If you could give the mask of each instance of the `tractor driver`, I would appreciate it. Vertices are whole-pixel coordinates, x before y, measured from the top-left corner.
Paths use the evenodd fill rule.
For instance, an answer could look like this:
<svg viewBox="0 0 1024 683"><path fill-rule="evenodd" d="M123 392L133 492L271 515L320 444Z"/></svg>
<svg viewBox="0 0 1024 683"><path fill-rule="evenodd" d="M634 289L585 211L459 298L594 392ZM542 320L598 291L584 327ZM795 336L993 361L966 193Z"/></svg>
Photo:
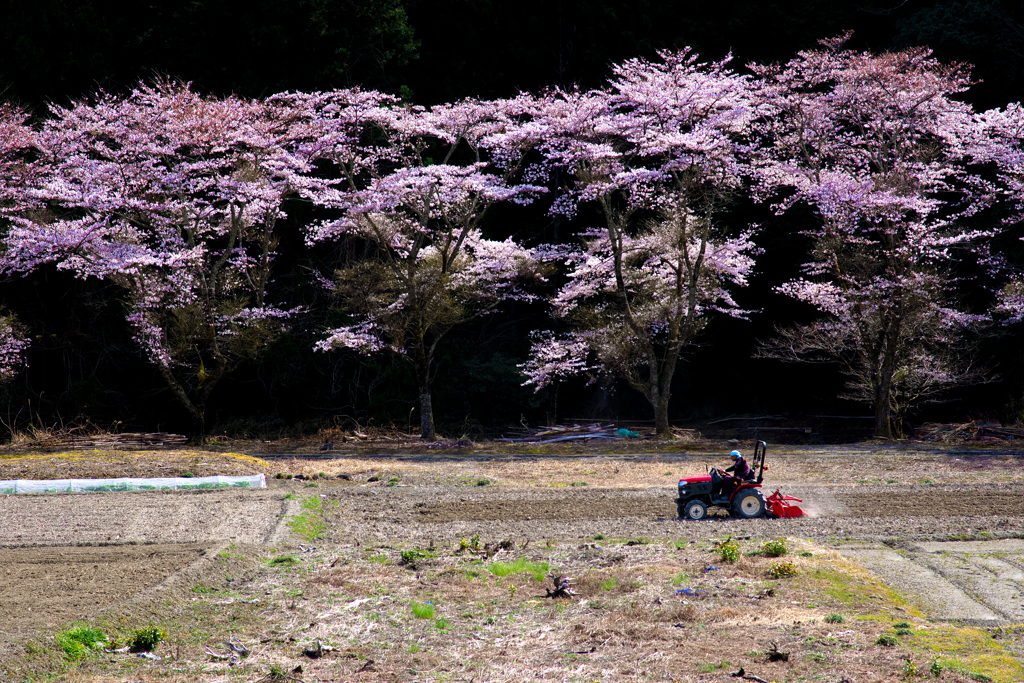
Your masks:
<svg viewBox="0 0 1024 683"><path fill-rule="evenodd" d="M734 464L724 470L716 470L719 476L713 477L712 497L723 495L727 496L732 494L742 481L752 478L753 473L746 460L738 450L734 450L729 454ZM732 475L724 474L731 471Z"/></svg>

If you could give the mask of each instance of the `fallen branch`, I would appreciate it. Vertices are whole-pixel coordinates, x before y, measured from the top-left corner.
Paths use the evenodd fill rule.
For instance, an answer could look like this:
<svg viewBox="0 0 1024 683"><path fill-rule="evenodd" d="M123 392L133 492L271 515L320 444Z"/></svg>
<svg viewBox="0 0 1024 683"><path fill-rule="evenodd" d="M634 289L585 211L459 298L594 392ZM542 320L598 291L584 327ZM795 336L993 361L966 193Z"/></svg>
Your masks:
<svg viewBox="0 0 1024 683"><path fill-rule="evenodd" d="M575 590L574 592L570 585L571 578L552 574L548 577L552 579L554 586L554 590L549 589L545 589L547 594L546 597L551 598L570 598L576 595Z"/></svg>
<svg viewBox="0 0 1024 683"><path fill-rule="evenodd" d="M769 683L768 681L755 675L751 674L747 674L743 668L742 668L735 672L730 673L730 677L741 678L745 680L755 681L757 683Z"/></svg>

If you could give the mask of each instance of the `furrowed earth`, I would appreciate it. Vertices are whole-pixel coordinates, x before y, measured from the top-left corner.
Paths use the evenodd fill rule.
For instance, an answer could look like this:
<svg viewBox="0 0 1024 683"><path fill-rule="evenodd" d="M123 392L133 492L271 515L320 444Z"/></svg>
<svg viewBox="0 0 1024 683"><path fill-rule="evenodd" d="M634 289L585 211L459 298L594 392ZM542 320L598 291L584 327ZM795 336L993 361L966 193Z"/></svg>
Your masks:
<svg viewBox="0 0 1024 683"><path fill-rule="evenodd" d="M726 680L739 669L765 680L881 681L924 673L947 681L1024 680L1024 475L1019 452L917 445L820 447L769 446L765 489L801 498L805 518L739 520L720 512L700 523L676 519L675 490L677 480L726 463L727 446L680 444L627 453L617 444L557 453L531 453L526 446L501 446L502 454L466 448L386 454L343 452L250 456L204 451L0 453L0 480L266 473L268 490L11 495L0 497L0 680L135 681L305 681ZM58 635L82 625L101 628L113 641L77 659L62 651ZM156 624L168 634L149 659L117 651L135 631ZM574 596L557 598L551 575L569 577ZM773 558L764 544L782 538L787 554ZM726 557L721 543L736 542L735 558ZM244 657L224 644L245 645Z"/></svg>

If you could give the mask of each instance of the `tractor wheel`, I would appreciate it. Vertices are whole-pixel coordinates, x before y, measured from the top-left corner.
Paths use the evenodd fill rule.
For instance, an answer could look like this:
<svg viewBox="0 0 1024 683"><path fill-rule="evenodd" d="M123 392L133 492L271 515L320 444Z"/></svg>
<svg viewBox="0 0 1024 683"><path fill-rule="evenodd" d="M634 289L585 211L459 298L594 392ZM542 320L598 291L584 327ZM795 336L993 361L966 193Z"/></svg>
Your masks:
<svg viewBox="0 0 1024 683"><path fill-rule="evenodd" d="M705 518L707 514L707 507L705 503L698 499L692 499L682 506L680 517L690 520L700 520Z"/></svg>
<svg viewBox="0 0 1024 683"><path fill-rule="evenodd" d="M764 516L766 506L763 498L758 492L751 490L739 493L733 502L733 511L736 516L742 518L755 518Z"/></svg>

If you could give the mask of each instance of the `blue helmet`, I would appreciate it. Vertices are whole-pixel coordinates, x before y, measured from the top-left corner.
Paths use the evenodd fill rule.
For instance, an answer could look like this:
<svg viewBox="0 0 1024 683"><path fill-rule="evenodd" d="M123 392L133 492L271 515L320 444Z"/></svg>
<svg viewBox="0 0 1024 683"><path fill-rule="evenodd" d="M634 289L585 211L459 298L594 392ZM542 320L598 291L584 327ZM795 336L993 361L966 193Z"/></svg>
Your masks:
<svg viewBox="0 0 1024 683"><path fill-rule="evenodd" d="M741 453L738 450L734 450L730 452L730 457L737 458L741 457Z"/></svg>

